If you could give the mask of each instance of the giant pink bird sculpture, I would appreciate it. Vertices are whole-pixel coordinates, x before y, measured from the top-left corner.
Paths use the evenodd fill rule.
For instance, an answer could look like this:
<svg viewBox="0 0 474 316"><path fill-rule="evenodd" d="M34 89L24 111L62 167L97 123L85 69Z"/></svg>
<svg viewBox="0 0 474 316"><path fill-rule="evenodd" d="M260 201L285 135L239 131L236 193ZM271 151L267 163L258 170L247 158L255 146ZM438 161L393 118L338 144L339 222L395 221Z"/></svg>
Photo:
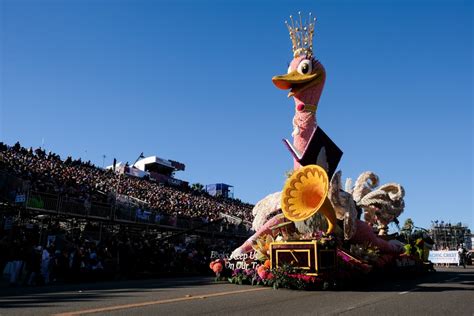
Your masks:
<svg viewBox="0 0 474 316"><path fill-rule="evenodd" d="M293 58L286 74L272 77L272 81L277 88L290 91L288 96L293 98L295 106L295 113L292 121L293 125L293 146L300 154L304 153L313 133L317 127L316 112L326 79L326 73L322 64L313 55L312 39L314 31L314 26L316 19L312 19L311 14L308 22L304 24L299 14L299 21L295 22L290 15L291 22L286 24L289 31L293 46ZM234 257L252 250L252 244L261 236L270 233L273 227L285 220L280 211L279 192L268 196L258 203L254 209L254 215L258 216L260 212L266 219L266 223L259 219L263 224L254 226L257 232L233 252ZM374 234L371 227L366 223L356 219L352 213L354 232L351 236L351 241L357 243L370 242L384 253L398 253L401 249L400 245L387 242ZM334 201L339 203L339 213L344 214L350 207L354 213L355 207L352 195L337 188L333 190ZM317 213L305 221L294 222L300 233L310 233L322 227L326 221L321 219L321 215ZM294 163L295 170L301 167L299 163L295 158ZM340 172L336 175L340 178Z"/></svg>

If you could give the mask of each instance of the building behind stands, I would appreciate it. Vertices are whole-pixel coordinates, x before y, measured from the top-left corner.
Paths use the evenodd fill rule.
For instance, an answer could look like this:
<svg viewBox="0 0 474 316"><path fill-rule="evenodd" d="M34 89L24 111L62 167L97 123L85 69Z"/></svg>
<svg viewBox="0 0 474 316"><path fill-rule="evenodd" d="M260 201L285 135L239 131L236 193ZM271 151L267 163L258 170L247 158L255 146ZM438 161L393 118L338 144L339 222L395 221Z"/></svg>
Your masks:
<svg viewBox="0 0 474 316"><path fill-rule="evenodd" d="M140 159L131 166L119 162L115 167L115 171L122 174L126 174L143 178L147 177L151 180L156 182L184 188L188 186L188 182L175 178L175 173L178 171L185 171L185 164L172 160L164 159L157 156L150 156ZM113 165L107 167L107 169L114 169Z"/></svg>
<svg viewBox="0 0 474 316"><path fill-rule="evenodd" d="M214 184L206 185L205 189L206 191L209 195L217 197L234 198L234 193L233 186L227 184L221 183L218 183Z"/></svg>

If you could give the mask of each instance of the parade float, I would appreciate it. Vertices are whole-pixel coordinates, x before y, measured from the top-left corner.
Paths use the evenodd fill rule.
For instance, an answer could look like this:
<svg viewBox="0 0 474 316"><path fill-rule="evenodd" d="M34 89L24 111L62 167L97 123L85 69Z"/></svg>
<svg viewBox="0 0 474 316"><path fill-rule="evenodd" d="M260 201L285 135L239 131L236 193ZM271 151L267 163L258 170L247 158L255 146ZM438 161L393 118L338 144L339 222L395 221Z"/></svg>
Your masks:
<svg viewBox="0 0 474 316"><path fill-rule="evenodd" d="M210 266L219 278L224 278L235 284L254 284L299 289L326 288L348 280L393 271L425 271L429 266L427 260L430 244L422 236L414 241L399 234L388 235L388 225L393 222L398 223L397 217L404 211L404 189L399 183L380 184L379 178L375 173L368 171L361 174L354 183L348 178L343 188L340 171L336 171L343 152L325 132L317 122L316 113L326 77L326 72L321 62L315 58L313 50L313 38L316 19L311 16L305 21L299 12L296 18L290 16L290 21L285 23L288 29L292 45L293 57L286 74L272 77L272 81L277 88L290 91L288 96L294 100L295 112L292 122L293 128L293 142L283 140L294 161L294 169L289 175L281 192L270 194L257 203L252 211L254 234L231 254L215 254Z"/></svg>

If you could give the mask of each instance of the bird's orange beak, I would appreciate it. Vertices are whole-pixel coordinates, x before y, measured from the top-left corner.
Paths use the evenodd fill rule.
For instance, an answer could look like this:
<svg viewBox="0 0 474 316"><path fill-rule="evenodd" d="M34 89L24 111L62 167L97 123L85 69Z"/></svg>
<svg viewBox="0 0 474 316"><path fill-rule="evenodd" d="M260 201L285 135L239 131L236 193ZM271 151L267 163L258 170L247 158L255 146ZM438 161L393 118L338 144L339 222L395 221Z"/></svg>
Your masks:
<svg viewBox="0 0 474 316"><path fill-rule="evenodd" d="M318 83L319 82L318 78L320 78L320 73L316 72L311 74L304 75L295 70L285 75L273 76L272 81L276 87L280 89L285 90L291 89L291 90L288 96L292 96L292 95Z"/></svg>

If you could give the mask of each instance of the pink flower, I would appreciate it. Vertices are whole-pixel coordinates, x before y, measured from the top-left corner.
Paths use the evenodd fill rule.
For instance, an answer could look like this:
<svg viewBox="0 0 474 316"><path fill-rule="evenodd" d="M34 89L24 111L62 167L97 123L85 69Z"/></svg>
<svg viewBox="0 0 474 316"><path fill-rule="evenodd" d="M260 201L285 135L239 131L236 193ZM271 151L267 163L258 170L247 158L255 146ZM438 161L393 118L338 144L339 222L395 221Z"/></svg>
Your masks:
<svg viewBox="0 0 474 316"><path fill-rule="evenodd" d="M270 272L265 265L259 265L257 269L257 273L261 279L265 280L266 279L273 279L274 277L273 273Z"/></svg>
<svg viewBox="0 0 474 316"><path fill-rule="evenodd" d="M212 261L209 266L213 271L213 272L217 274L221 272L222 272L224 266L223 265L223 260L219 259L215 259L217 260Z"/></svg>
<svg viewBox="0 0 474 316"><path fill-rule="evenodd" d="M212 268L212 269L216 274L221 272L223 270L223 266L222 263L218 262L214 264Z"/></svg>
<svg viewBox="0 0 474 316"><path fill-rule="evenodd" d="M266 279L267 273L267 271L264 265L262 265L257 268L257 273L261 279Z"/></svg>

